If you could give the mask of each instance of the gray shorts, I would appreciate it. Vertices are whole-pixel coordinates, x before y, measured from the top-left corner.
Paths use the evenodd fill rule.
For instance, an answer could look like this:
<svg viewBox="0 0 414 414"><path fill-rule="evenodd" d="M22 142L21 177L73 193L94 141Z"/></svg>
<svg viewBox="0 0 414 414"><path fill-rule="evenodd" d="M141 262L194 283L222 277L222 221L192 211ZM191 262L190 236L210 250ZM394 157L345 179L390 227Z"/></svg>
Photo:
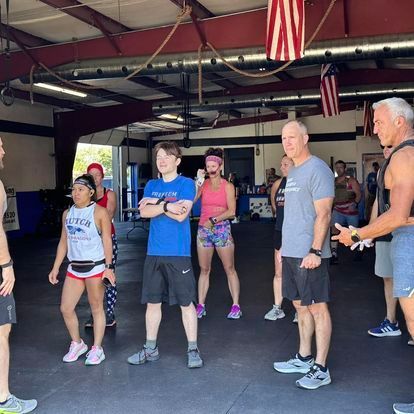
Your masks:
<svg viewBox="0 0 414 414"><path fill-rule="evenodd" d="M383 241L377 241L375 244L376 257L375 258L375 275L383 278L386 277L393 277L393 269L391 257L391 242Z"/></svg>
<svg viewBox="0 0 414 414"><path fill-rule="evenodd" d="M393 267L394 285L393 292L395 297L414 297L414 226L407 226L405 227L400 227L393 232L393 238L391 242L391 255Z"/></svg>
<svg viewBox="0 0 414 414"><path fill-rule="evenodd" d="M329 302L330 298L330 283L328 269L329 259L322 259L321 264L317 269L309 269L301 268L300 266L303 259L299 258L283 257L282 276L282 293L284 297L290 300L300 300L302 306L307 306L316 303L320 303Z"/></svg>
<svg viewBox="0 0 414 414"><path fill-rule="evenodd" d="M0 326L8 324L15 324L16 322L16 312L15 303L14 299L13 294L11 294L5 297L1 296L0 297Z"/></svg>

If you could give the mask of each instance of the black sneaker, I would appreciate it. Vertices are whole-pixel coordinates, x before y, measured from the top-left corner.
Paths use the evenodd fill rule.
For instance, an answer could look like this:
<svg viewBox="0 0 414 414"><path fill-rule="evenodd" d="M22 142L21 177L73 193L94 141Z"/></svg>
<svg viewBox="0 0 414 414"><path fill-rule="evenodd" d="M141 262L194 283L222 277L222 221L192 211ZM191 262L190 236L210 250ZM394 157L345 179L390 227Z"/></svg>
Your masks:
<svg viewBox="0 0 414 414"><path fill-rule="evenodd" d="M84 325L85 328L93 328L93 318L91 314L90 316L87 320Z"/></svg>
<svg viewBox="0 0 414 414"><path fill-rule="evenodd" d="M114 314L110 315L112 316L106 315L106 327L115 327L117 323Z"/></svg>

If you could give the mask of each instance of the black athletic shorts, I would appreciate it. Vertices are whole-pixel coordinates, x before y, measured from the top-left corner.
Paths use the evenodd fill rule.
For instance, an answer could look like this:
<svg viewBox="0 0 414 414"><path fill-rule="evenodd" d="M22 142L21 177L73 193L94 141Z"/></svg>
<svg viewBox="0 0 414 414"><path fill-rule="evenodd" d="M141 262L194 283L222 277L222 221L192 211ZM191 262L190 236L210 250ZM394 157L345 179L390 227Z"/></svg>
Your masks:
<svg viewBox="0 0 414 414"><path fill-rule="evenodd" d="M190 257L168 256L147 256L144 265L142 296L141 302L144 304L149 303L168 303L171 305L187 306L196 301L196 283Z"/></svg>
<svg viewBox="0 0 414 414"><path fill-rule="evenodd" d="M276 250L280 250L282 243L282 232L279 230L274 230L274 249Z"/></svg>
<svg viewBox="0 0 414 414"><path fill-rule="evenodd" d="M317 303L329 302L330 284L328 269L329 259L322 259L321 264L318 268L310 269L301 268L300 266L303 259L299 258L283 257L282 265L282 293L284 297L290 300L300 300L302 306L306 306Z"/></svg>
<svg viewBox="0 0 414 414"><path fill-rule="evenodd" d="M0 296L0 326L8 324L15 324L16 322L16 311L14 298L12 294L5 296Z"/></svg>

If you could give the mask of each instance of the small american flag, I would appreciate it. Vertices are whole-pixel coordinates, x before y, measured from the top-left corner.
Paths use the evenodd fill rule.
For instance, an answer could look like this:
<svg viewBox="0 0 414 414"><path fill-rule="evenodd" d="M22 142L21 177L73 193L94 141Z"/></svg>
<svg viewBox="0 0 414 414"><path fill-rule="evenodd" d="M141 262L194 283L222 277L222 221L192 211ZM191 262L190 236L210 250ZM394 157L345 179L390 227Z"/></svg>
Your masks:
<svg viewBox="0 0 414 414"><path fill-rule="evenodd" d="M274 60L293 60L303 58L305 23L304 0L268 0L267 27L266 50L267 57Z"/></svg>
<svg viewBox="0 0 414 414"><path fill-rule="evenodd" d="M337 80L336 74L337 72L335 64L323 64L321 71L321 82L320 87L322 106L322 112L324 117L328 117L338 115L340 114L339 105L338 85Z"/></svg>
<svg viewBox="0 0 414 414"><path fill-rule="evenodd" d="M365 101L364 100L363 119L364 136L369 137L373 136L373 111L371 102Z"/></svg>

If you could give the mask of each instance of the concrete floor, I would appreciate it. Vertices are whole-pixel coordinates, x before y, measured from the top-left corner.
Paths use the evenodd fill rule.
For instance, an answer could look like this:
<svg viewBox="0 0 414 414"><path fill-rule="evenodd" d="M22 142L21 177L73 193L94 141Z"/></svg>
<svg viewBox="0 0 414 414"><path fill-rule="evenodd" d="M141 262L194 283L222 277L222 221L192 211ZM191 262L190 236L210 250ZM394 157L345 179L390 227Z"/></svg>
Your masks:
<svg viewBox="0 0 414 414"><path fill-rule="evenodd" d="M23 398L37 398L40 403L36 413L64 414L71 413L177 413L233 413L358 413L371 414L392 413L392 402L410 402L414 401L413 372L414 348L407 346L408 335L405 330L402 337L377 339L367 335L366 331L380 322L385 314L381 280L373 276L373 253L366 255L362 262L354 263L345 251L340 265L331 268L333 335L329 363L333 383L316 391L299 390L294 384L299 375L279 374L273 370L273 361L287 359L297 351L298 335L297 326L292 324L293 308L288 302L283 303L287 318L273 322L264 321L263 316L272 304L273 252L272 247L272 224L256 222L233 225L233 232L236 243L236 265L241 282L241 304L244 315L238 322L225 319L231 303L224 272L215 256L209 295L207 299L207 317L199 322L199 346L206 365L201 370L186 369L186 342L178 307L165 307L158 341L161 357L159 361L141 366L129 366L125 359L140 348L145 338L144 307L140 302L142 266L146 251L146 232L138 228L126 240L127 222L118 226L120 246L118 280L117 329L107 329L104 344L107 359L98 367L85 367L83 359L70 365L60 362L69 344L69 338L59 311L61 284L55 288L48 283L47 276L54 259L57 239L31 239L11 240L10 245L16 268L17 282L15 294L19 319L11 338L12 352L10 378L12 392ZM79 320L84 321L90 313L84 298L78 308ZM81 330L86 343L91 343L91 332ZM194 251L193 262L197 273L197 259Z"/></svg>

